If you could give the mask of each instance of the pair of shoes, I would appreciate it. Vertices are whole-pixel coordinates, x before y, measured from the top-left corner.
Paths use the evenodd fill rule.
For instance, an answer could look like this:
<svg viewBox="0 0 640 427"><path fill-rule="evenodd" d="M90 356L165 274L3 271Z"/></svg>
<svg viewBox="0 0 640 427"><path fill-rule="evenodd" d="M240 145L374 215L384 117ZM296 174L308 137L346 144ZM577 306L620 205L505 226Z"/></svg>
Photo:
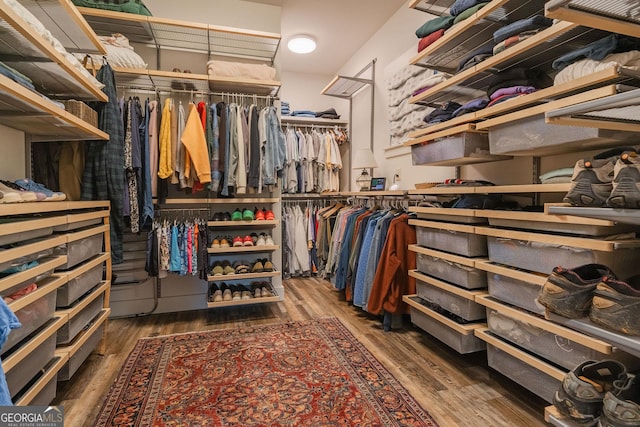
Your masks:
<svg viewBox="0 0 640 427"><path fill-rule="evenodd" d="M234 263L234 268L235 274L245 274L249 273L249 268L246 263L245 263L241 261L238 261Z"/></svg>
<svg viewBox="0 0 640 427"><path fill-rule="evenodd" d="M272 262L268 259L266 258L262 258L264 259L258 259L256 263L257 265L258 261L262 266L262 272L269 272L274 271L274 266Z"/></svg>
<svg viewBox="0 0 640 427"><path fill-rule="evenodd" d="M225 237L221 237L219 241L219 247L222 248L228 248L231 246L230 242L232 241L230 237L226 236Z"/></svg>
<svg viewBox="0 0 640 427"><path fill-rule="evenodd" d="M260 234L257 239L255 246L274 246L274 242L272 236L265 233L260 233Z"/></svg>
<svg viewBox="0 0 640 427"><path fill-rule="evenodd" d="M221 262L216 261L213 266L212 271L212 275L215 276L220 276L224 275L224 269Z"/></svg>
<svg viewBox="0 0 640 427"><path fill-rule="evenodd" d="M257 260L254 264L251 270L252 273L260 273L264 271L264 266L261 260Z"/></svg>
<svg viewBox="0 0 640 427"><path fill-rule="evenodd" d="M0 182L0 194L2 194L2 198L0 198L0 203L9 203L32 202L37 201L37 197L35 193L17 190Z"/></svg>
<svg viewBox="0 0 640 427"><path fill-rule="evenodd" d="M261 208L263 209L259 210L255 207L254 215L256 220L274 220L275 216L272 210L268 210L265 208Z"/></svg>
<svg viewBox="0 0 640 427"><path fill-rule="evenodd" d="M271 287L269 283L270 282L262 281L260 282L252 282L251 285L253 292L254 298L259 298L276 296Z"/></svg>
<svg viewBox="0 0 640 427"><path fill-rule="evenodd" d="M605 206L621 208L640 208L640 157L633 147L619 147L594 156L593 160L581 159L575 163L570 189L563 201L575 206L601 207Z"/></svg>
<svg viewBox="0 0 640 427"><path fill-rule="evenodd" d="M555 267L538 294L538 301L551 311L565 317L572 318L578 318L588 316L591 321L608 329L630 335L640 335L640 275L635 275L625 281L618 279L613 271L604 265L596 264L588 264L572 269L565 269L561 267Z"/></svg>
<svg viewBox="0 0 640 427"><path fill-rule="evenodd" d="M553 404L559 412L581 423L589 423L593 424L602 412L602 404L605 394L614 388L614 381L626 378L626 367L619 362L614 360L595 361L589 360L582 363L566 374L561 383L560 388L554 393Z"/></svg>
<svg viewBox="0 0 640 427"><path fill-rule="evenodd" d="M57 191L53 191L44 186L44 185L25 178L26 179L19 179L14 182L20 189L36 193L38 200L51 201L62 201L66 199L66 194L62 192Z"/></svg>
<svg viewBox="0 0 640 427"><path fill-rule="evenodd" d="M233 247L240 247L244 246L243 239L241 236L237 236L233 238Z"/></svg>
<svg viewBox="0 0 640 427"><path fill-rule="evenodd" d="M231 220L234 221L251 221L255 219L254 217L254 213L250 209L246 209L242 210L240 208L236 208L236 209L231 215Z"/></svg>
<svg viewBox="0 0 640 427"><path fill-rule="evenodd" d="M230 212L215 212L212 218L213 221L231 221L231 214L228 213Z"/></svg>

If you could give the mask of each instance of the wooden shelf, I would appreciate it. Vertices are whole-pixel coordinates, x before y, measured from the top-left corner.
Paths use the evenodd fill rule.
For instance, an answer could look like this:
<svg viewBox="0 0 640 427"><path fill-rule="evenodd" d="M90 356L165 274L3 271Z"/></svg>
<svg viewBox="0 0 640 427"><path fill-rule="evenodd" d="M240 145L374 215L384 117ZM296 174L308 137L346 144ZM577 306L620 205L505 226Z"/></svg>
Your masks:
<svg viewBox="0 0 640 427"><path fill-rule="evenodd" d="M39 377L35 384L34 384L13 403L17 406L28 406L54 378L62 368L68 361L68 356L56 356L53 360L44 370L43 375Z"/></svg>
<svg viewBox="0 0 640 427"><path fill-rule="evenodd" d="M58 288L65 284L67 281L59 277L51 276L38 283L38 288L30 293L15 300L8 304L11 309L14 313L28 306L52 292L56 292Z"/></svg>
<svg viewBox="0 0 640 427"><path fill-rule="evenodd" d="M209 204L222 204L226 205L237 204L270 204L279 202L279 198L259 197L247 197L245 198L203 198L181 199L166 199L164 205L198 204L202 205Z"/></svg>
<svg viewBox="0 0 640 427"><path fill-rule="evenodd" d="M289 124L324 125L322 126L331 125L337 125L342 127L348 124L348 120L342 119L337 119L317 118L298 116L281 116L281 124Z"/></svg>
<svg viewBox="0 0 640 427"><path fill-rule="evenodd" d="M410 219L408 224L421 227L434 228L440 230L445 230L471 234L475 233L475 226L462 224L451 223L432 221L420 220L414 219Z"/></svg>
<svg viewBox="0 0 640 427"><path fill-rule="evenodd" d="M240 280L247 280L268 278L277 277L281 274L279 271L273 271L269 272L253 273L216 276L211 275L206 278L210 282L224 282Z"/></svg>
<svg viewBox="0 0 640 427"><path fill-rule="evenodd" d="M255 220L247 221L243 220L241 221L208 221L207 225L210 227L243 227L248 226L252 227L273 226L277 225L280 222L277 220Z"/></svg>
<svg viewBox="0 0 640 427"><path fill-rule="evenodd" d="M52 202L37 202L6 204L0 204L0 216L21 215L26 215L40 213L78 210L87 209L96 209L103 208L108 211L110 205L110 201L54 201Z"/></svg>
<svg viewBox="0 0 640 427"><path fill-rule="evenodd" d="M66 315L57 315L34 336L26 343L20 346L16 351L12 352L9 356L2 359L2 365L5 372L8 372L16 366L21 361L40 346L44 342L58 331L62 326L68 322L68 319Z"/></svg>
<svg viewBox="0 0 640 427"><path fill-rule="evenodd" d="M625 34L632 37L640 38L640 18L637 13L634 13L635 5L625 0L609 0L606 2L589 2L570 0L552 0L545 3L545 15L550 18L573 22L587 27L598 28L602 30L614 33Z"/></svg>
<svg viewBox="0 0 640 427"><path fill-rule="evenodd" d="M61 108L57 105L4 76L0 74L0 123L7 126L30 134L33 142L48 141L93 140L109 140L108 134L84 121Z"/></svg>
<svg viewBox="0 0 640 427"><path fill-rule="evenodd" d="M461 125L442 130L438 132L424 134L424 135L414 139L412 139L404 143L405 146L410 146L422 144L427 143L439 138L444 138L452 136L457 135L464 132L475 132L479 133L486 134L486 132L477 132L475 129L475 124L470 123L466 123Z"/></svg>
<svg viewBox="0 0 640 427"><path fill-rule="evenodd" d="M475 267L477 262L481 260L466 257L436 250L428 248L415 244L408 245L408 250L416 253L425 255L441 259L469 267Z"/></svg>
<svg viewBox="0 0 640 427"><path fill-rule="evenodd" d="M47 258L39 260L39 265L32 268L9 275L0 279L0 292L3 292L28 280L36 278L37 276L52 270L67 263L67 256L58 256L53 258ZM66 283L66 278L61 284L57 284L57 286Z"/></svg>
<svg viewBox="0 0 640 427"><path fill-rule="evenodd" d="M570 224L574 225L578 224L585 225L608 226L614 226L616 222L596 219L584 218L568 215L552 215L547 213L541 212L511 211L489 210L476 210L476 215L480 217L499 219L504 219L531 222L541 222L563 224Z"/></svg>
<svg viewBox="0 0 640 427"><path fill-rule="evenodd" d="M53 35L65 48L68 52L77 53L87 53L105 55L106 50L94 32L70 0L20 0L20 3L34 15Z"/></svg>
<svg viewBox="0 0 640 427"><path fill-rule="evenodd" d="M55 352L56 356L64 357L65 355L70 358L76 354L99 327L105 323L111 311L111 308L103 308L96 318L90 322L90 326L78 334L69 344L62 347L58 347Z"/></svg>
<svg viewBox="0 0 640 427"><path fill-rule="evenodd" d="M476 209L441 208L431 207L426 207L414 206L409 208L409 212L427 214L446 215L457 216L472 217L476 216Z"/></svg>
<svg viewBox="0 0 640 427"><path fill-rule="evenodd" d="M408 190L408 195L452 195L471 194L476 193L476 187L464 186L448 186L436 187L438 186L424 189L418 189Z"/></svg>
<svg viewBox="0 0 640 427"><path fill-rule="evenodd" d="M406 190L398 190L396 191L369 191L347 192L340 192L339 195L349 197L368 197L366 198L373 197L394 196L401 197L406 195Z"/></svg>
<svg viewBox="0 0 640 427"><path fill-rule="evenodd" d="M357 93L374 82L370 79L361 78L336 75L329 84L322 89L321 94L345 99L350 99Z"/></svg>
<svg viewBox="0 0 640 427"><path fill-rule="evenodd" d="M208 302L207 305L208 308L217 308L237 306L250 305L262 304L276 302L280 301L280 296L273 296L271 297L252 298L248 300L227 301L217 302Z"/></svg>
<svg viewBox="0 0 640 427"><path fill-rule="evenodd" d="M210 254L242 253L255 252L264 252L275 251L280 249L280 245L264 245L262 246L250 246L236 247L214 248L208 248L207 251Z"/></svg>
<svg viewBox="0 0 640 427"><path fill-rule="evenodd" d="M105 294L110 286L110 281L106 280L101 282L91 293L91 294L80 300L76 304L69 308L56 310L57 315L66 315L70 320L82 312L82 310L95 300L101 295Z"/></svg>
<svg viewBox="0 0 640 427"><path fill-rule="evenodd" d="M98 35L110 35L114 33L121 33L128 37L131 42L152 45L158 48L174 50L188 50L194 52L206 53L209 57L214 56L220 56L258 60L273 63L280 44L281 34L267 32L247 30L229 27L162 18L158 17L137 15L91 8L78 7L79 11Z"/></svg>
<svg viewBox="0 0 640 427"><path fill-rule="evenodd" d="M0 27L2 31L0 46L0 54L5 62L30 78L37 90L46 95L54 97L107 101L107 96L101 89L94 85L92 81L59 52L43 37L36 33L26 21L9 7L2 7L0 11ZM70 19L60 23L69 28L76 26Z"/></svg>
<svg viewBox="0 0 640 427"><path fill-rule="evenodd" d="M518 193L565 193L569 191L570 183L556 183L554 184L527 184L505 185L488 186L474 187L477 189L476 193L483 194L495 194Z"/></svg>
<svg viewBox="0 0 640 427"><path fill-rule="evenodd" d="M494 263L488 260L479 260L475 263L474 267L484 271L497 274L514 279L540 286L543 286L549 276L539 273L531 272Z"/></svg>
<svg viewBox="0 0 640 427"><path fill-rule="evenodd" d="M425 274L417 270L409 270L409 276L438 288L447 293L453 294L468 300L473 301L478 297L487 295L487 290L468 290L448 283Z"/></svg>
<svg viewBox="0 0 640 427"><path fill-rule="evenodd" d="M458 323L443 315L434 311L427 307L413 300L418 295L403 295L402 300L411 307L445 325L462 335L472 335L476 329L486 326L485 322L462 324Z"/></svg>

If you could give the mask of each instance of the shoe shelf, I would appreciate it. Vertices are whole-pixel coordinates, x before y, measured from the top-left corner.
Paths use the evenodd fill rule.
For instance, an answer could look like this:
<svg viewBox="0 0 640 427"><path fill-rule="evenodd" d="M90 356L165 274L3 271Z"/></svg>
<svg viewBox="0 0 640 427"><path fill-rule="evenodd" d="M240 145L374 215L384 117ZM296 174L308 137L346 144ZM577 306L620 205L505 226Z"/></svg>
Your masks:
<svg viewBox="0 0 640 427"><path fill-rule="evenodd" d="M271 226L275 226L279 224L279 220L242 220L240 221L208 221L207 225L210 227L243 227L248 226L252 227Z"/></svg>
<svg viewBox="0 0 640 427"><path fill-rule="evenodd" d="M20 3L34 15L52 34L56 39L60 41L67 51L74 53L89 53L103 55L107 52L96 35L75 6L69 0L20 0Z"/></svg>
<svg viewBox="0 0 640 427"><path fill-rule="evenodd" d="M238 306L251 305L262 304L282 301L280 297L276 295L277 296L266 297L254 298L243 300L228 301L214 302L208 302L207 305L208 308L217 308Z"/></svg>
<svg viewBox="0 0 640 427"><path fill-rule="evenodd" d="M552 405L545 407L544 421L556 427L595 427L598 423L592 424L586 424L577 422L566 416L562 414Z"/></svg>
<svg viewBox="0 0 640 427"><path fill-rule="evenodd" d="M165 204L169 205L180 204L221 204L225 205L236 204L270 204L279 202L279 198L265 197L247 197L245 198L208 198L166 199Z"/></svg>
<svg viewBox="0 0 640 427"><path fill-rule="evenodd" d="M569 215L577 217L601 219L626 224L640 225L640 210L634 209L603 208L587 207L579 207L567 205L551 205L548 209L549 215Z"/></svg>
<svg viewBox="0 0 640 427"><path fill-rule="evenodd" d="M31 140L35 142L77 140L109 140L108 134L66 111L47 99L4 76L0 75L0 124L31 134Z"/></svg>
<svg viewBox="0 0 640 427"><path fill-rule="evenodd" d="M246 280L267 278L271 278L280 276L280 271L268 271L270 272L251 273L239 274L217 275L209 275L206 279L210 282L223 282L239 280Z"/></svg>
<svg viewBox="0 0 640 427"><path fill-rule="evenodd" d="M280 245L264 245L260 246L233 247L215 248L208 248L207 251L210 254L240 253L259 252L266 252L275 251L280 249Z"/></svg>
<svg viewBox="0 0 640 427"><path fill-rule="evenodd" d="M634 37L640 37L640 18L637 13L636 5L632 2L625 0L610 0L606 2L596 2L585 0L550 0L545 5L545 15L550 18L573 22L582 25L615 33L624 34Z"/></svg>

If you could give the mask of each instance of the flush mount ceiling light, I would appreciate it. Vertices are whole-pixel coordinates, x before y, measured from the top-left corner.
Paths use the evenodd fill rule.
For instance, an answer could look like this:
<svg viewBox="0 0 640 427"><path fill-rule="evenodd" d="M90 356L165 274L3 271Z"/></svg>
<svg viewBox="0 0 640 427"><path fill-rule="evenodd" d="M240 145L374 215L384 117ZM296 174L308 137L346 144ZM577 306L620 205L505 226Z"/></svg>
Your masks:
<svg viewBox="0 0 640 427"><path fill-rule="evenodd" d="M316 43L314 38L310 36L306 35L297 35L290 39L287 45L289 50L295 53L302 54L306 54L312 52L316 49Z"/></svg>

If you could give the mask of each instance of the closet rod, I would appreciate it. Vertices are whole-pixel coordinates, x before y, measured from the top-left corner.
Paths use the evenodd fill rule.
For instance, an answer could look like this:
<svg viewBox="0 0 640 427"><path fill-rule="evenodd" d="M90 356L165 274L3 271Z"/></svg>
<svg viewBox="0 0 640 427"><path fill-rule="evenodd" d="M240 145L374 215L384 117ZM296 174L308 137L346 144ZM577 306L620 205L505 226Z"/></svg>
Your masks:
<svg viewBox="0 0 640 427"><path fill-rule="evenodd" d="M283 123L282 126L286 126L288 128L292 127L296 128L315 129L333 129L337 128L342 129L347 129L348 126L345 124L324 125L302 124L301 124Z"/></svg>
<svg viewBox="0 0 640 427"><path fill-rule="evenodd" d="M130 90L154 94L168 94L177 93L194 94L210 96L228 96L243 97L249 99L256 99L275 100L279 99L278 97L267 95L248 94L229 92L215 92L196 90L181 89L161 90L154 90L153 88L132 86L128 85L117 85L115 86L119 89Z"/></svg>

